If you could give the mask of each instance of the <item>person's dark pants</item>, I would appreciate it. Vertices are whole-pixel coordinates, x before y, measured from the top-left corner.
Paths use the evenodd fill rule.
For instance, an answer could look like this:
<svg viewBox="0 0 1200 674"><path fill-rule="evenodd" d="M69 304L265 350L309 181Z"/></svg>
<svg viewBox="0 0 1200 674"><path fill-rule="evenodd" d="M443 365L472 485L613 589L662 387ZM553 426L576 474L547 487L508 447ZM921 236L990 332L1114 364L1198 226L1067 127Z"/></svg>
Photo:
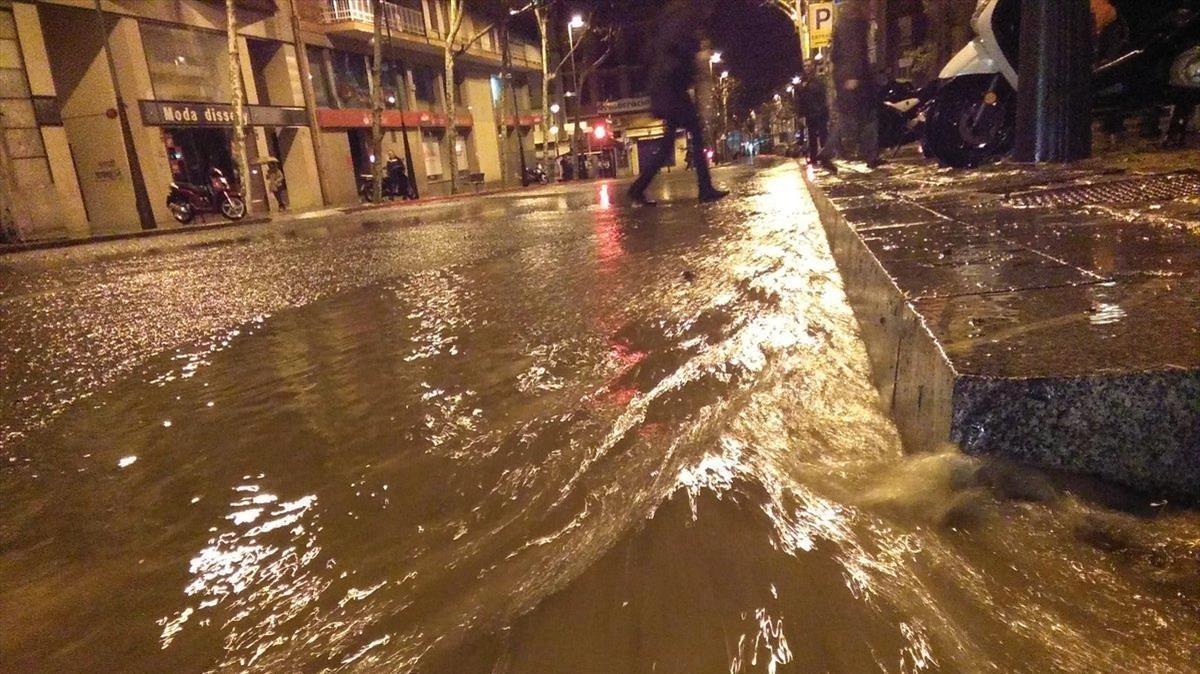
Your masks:
<svg viewBox="0 0 1200 674"><path fill-rule="evenodd" d="M844 144L847 139L853 139L857 146L857 150L862 160L871 163L877 162L879 157L878 136L878 120L873 109L868 105L866 110L849 110L839 111L828 141L820 152L820 159L831 160L837 158L844 158Z"/></svg>
<svg viewBox="0 0 1200 674"><path fill-rule="evenodd" d="M286 188L281 188L273 192L280 210L286 210L288 207L286 196Z"/></svg>
<svg viewBox="0 0 1200 674"><path fill-rule="evenodd" d="M679 123L666 120L664 134L655 153L651 157L640 169L640 173L630 189L630 194L642 196L654 178L668 162L675 152L676 129L684 129L688 134L688 142L697 176L697 181L701 194L714 191L706 153L703 144L703 136L698 117L685 123Z"/></svg>
<svg viewBox="0 0 1200 674"><path fill-rule="evenodd" d="M810 162L815 162L819 159L821 149L827 144L828 138L828 115L821 115L819 116L809 116L805 118L807 142L807 157Z"/></svg>

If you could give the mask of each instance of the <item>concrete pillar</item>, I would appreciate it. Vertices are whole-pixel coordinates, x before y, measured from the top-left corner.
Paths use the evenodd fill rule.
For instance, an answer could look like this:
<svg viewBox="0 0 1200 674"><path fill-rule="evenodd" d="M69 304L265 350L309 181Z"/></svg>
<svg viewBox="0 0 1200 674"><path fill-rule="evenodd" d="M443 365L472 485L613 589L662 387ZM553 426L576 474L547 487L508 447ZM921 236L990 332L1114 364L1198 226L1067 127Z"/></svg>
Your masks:
<svg viewBox="0 0 1200 674"><path fill-rule="evenodd" d="M52 184L37 186L20 194L20 198L29 209L29 216L35 233L59 230L71 237L83 237L89 233L86 212L65 128L61 126L40 126L39 130L45 151ZM17 3L12 6L13 18L31 96L56 97L57 93L51 73L49 58L36 5Z"/></svg>
<svg viewBox="0 0 1200 674"><path fill-rule="evenodd" d="M1022 4L1016 147L1015 156L1018 161L1035 162L1069 161L1087 158L1091 153L1091 119L1092 99L1091 80L1093 57L1093 24L1088 0L1025 0Z"/></svg>
<svg viewBox="0 0 1200 674"><path fill-rule="evenodd" d="M473 155L471 163L472 171L484 173L484 182L498 182L502 179L500 155L501 149L498 135L494 123L497 114L493 102L490 82L487 77L467 76L462 85L465 103L473 116L474 124L468 145L468 155Z"/></svg>

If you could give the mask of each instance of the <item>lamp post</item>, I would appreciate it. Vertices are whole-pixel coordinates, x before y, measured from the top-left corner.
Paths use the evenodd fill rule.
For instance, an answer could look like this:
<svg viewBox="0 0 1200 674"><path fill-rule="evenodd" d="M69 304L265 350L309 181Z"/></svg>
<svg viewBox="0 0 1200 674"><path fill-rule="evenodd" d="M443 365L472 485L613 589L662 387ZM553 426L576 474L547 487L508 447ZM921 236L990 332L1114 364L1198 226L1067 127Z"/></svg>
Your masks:
<svg viewBox="0 0 1200 674"><path fill-rule="evenodd" d="M572 158L576 163L577 173L579 165L578 146L578 139L580 132L581 112L581 100L575 52L575 44L574 33L576 29L584 29L586 24L581 14L574 14L568 25L569 53L571 62L572 80L572 91L571 95L575 100L574 128L571 135L571 144Z"/></svg>

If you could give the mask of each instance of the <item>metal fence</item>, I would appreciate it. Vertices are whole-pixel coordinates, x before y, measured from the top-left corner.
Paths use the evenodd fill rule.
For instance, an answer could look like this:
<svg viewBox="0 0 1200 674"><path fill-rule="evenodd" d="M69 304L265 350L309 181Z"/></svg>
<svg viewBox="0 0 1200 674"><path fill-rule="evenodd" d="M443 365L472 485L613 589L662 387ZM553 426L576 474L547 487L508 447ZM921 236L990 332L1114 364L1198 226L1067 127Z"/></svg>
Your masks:
<svg viewBox="0 0 1200 674"><path fill-rule="evenodd" d="M368 23L374 23L374 14L372 10L372 0L327 0L327 6L323 14L323 22L334 23L349 21ZM416 35L427 36L427 31L422 11L410 8L398 6L388 2L381 2L384 18L389 27L395 31L401 31Z"/></svg>

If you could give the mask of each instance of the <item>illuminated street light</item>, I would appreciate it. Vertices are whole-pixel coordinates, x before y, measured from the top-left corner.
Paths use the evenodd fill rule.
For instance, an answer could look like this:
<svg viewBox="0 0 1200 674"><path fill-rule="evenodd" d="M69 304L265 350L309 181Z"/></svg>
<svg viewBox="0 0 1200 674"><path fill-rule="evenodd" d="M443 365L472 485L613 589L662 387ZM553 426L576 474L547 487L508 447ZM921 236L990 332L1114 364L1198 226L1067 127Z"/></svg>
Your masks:
<svg viewBox="0 0 1200 674"><path fill-rule="evenodd" d="M720 76L721 77L719 78L723 80L728 78L729 76L729 71L723 71Z"/></svg>
<svg viewBox="0 0 1200 674"><path fill-rule="evenodd" d="M569 28L574 29L580 29L584 28L585 24L584 20L582 15L576 13L572 18L569 24Z"/></svg>
<svg viewBox="0 0 1200 674"><path fill-rule="evenodd" d="M552 103L550 107L550 112L553 114L558 114L561 108L558 103Z"/></svg>
<svg viewBox="0 0 1200 674"><path fill-rule="evenodd" d="M554 136L558 135L560 128L556 125L550 127L548 131L549 131L550 135Z"/></svg>
<svg viewBox="0 0 1200 674"><path fill-rule="evenodd" d="M792 78L791 83L794 85L799 85L801 82L801 78L798 74Z"/></svg>
<svg viewBox="0 0 1200 674"><path fill-rule="evenodd" d="M710 63L713 64L724 62L723 61L721 52L717 51L712 53L710 57Z"/></svg>

